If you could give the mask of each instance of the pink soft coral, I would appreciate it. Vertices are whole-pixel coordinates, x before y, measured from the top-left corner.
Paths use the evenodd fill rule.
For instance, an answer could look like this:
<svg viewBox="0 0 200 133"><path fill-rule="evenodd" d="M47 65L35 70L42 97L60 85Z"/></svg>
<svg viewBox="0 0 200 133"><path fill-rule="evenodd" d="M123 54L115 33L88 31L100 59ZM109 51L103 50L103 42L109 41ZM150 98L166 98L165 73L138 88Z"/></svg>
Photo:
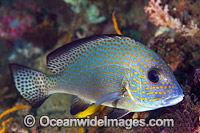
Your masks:
<svg viewBox="0 0 200 133"><path fill-rule="evenodd" d="M36 4L26 3L21 0L17 1L19 2L13 3L13 5L11 9L9 6L3 5L0 8L0 13L1 11L0 18L0 37L1 37L8 40L14 40L20 37L26 32L30 30L33 26L35 21L34 22L34 17L32 14L37 11L40 11L40 8L35 5ZM23 10L29 10L29 13L28 11L26 12Z"/></svg>
<svg viewBox="0 0 200 133"><path fill-rule="evenodd" d="M182 33L182 35L186 37L189 36L194 36L199 30L199 29L196 24L195 25L193 21L192 20L189 28L188 28L184 25L183 25L179 19L171 17L168 12L169 10L168 5L165 5L164 7L159 4L161 4L161 0L157 0L157 1L154 0L150 0L148 4L149 5L144 8L145 13L149 13L149 19L154 25L159 26L165 27L169 27L174 30L175 30L180 33Z"/></svg>

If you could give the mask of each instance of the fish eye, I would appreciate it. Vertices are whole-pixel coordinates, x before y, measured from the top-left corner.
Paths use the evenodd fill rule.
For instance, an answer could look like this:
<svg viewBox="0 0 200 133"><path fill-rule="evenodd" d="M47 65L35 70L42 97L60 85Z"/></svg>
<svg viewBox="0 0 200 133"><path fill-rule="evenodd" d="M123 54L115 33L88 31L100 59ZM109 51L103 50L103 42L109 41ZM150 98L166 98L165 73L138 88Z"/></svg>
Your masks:
<svg viewBox="0 0 200 133"><path fill-rule="evenodd" d="M161 80L161 76L160 72L156 69L153 69L149 70L147 74L148 80L152 83L156 84Z"/></svg>

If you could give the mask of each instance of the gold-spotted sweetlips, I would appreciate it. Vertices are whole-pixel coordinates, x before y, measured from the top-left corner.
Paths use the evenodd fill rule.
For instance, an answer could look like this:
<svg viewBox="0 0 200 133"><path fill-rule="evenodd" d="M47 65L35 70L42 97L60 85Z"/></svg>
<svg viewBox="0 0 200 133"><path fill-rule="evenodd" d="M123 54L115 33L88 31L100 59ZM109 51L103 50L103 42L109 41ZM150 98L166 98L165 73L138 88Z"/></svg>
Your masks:
<svg viewBox="0 0 200 133"><path fill-rule="evenodd" d="M82 105L79 110L80 104L89 106L89 103L95 103L96 106L103 105L123 109L129 112L138 112L152 110L163 107L174 105L180 102L184 97L182 89L176 80L171 69L167 65L159 56L147 47L136 41L135 40L125 36L115 35L96 35L94 36L78 40L65 45L55 50L47 56L47 68L55 75L48 75L21 65L15 64L10 64L10 68L12 73L16 88L20 93L33 107L37 107L43 103L49 96L55 93L66 93L76 95L76 99L72 99L75 103L72 107L72 114L75 114L81 110L82 110L88 107Z"/></svg>

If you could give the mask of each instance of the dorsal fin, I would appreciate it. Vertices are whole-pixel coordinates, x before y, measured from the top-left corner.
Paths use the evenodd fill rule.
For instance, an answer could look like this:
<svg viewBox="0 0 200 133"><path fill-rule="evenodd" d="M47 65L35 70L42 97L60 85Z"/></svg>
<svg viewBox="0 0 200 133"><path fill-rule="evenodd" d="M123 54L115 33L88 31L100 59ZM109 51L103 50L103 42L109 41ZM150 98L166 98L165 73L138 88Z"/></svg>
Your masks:
<svg viewBox="0 0 200 133"><path fill-rule="evenodd" d="M73 63L73 58L71 57L77 56L75 55L80 53L82 49L85 49L94 42L106 39L112 39L116 37L121 37L120 35L116 35L112 34L110 35L104 34L102 35L96 35L89 37L77 40L70 43L64 45L50 53L47 57L47 66L50 72L55 73L53 74L58 74L64 71L69 64Z"/></svg>

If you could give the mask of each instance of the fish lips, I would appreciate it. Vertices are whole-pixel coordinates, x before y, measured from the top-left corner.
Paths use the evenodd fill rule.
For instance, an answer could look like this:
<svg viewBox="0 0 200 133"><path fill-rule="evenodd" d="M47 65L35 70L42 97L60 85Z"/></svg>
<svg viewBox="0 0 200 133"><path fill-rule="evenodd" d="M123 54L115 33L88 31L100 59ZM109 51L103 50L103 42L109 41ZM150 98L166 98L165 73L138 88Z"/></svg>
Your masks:
<svg viewBox="0 0 200 133"><path fill-rule="evenodd" d="M162 105L167 106L171 106L176 104L182 101L184 96L183 94L181 95L176 95L166 98L161 101Z"/></svg>

